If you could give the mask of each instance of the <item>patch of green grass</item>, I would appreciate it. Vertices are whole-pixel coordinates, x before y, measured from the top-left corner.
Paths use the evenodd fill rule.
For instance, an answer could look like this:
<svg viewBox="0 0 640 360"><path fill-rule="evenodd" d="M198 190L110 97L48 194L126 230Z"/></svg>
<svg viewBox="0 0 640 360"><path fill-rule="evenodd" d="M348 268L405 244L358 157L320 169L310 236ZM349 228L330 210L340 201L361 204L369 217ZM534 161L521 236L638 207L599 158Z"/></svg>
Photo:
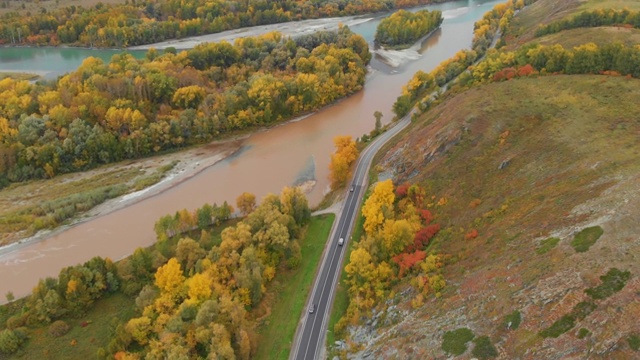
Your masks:
<svg viewBox="0 0 640 360"><path fill-rule="evenodd" d="M334 213L312 217L301 244L302 259L299 267L293 271L286 271L277 275L270 290L274 296L271 309L271 313L258 330L260 337L254 359L288 359L296 328L320 261L321 256L335 218Z"/></svg>
<svg viewBox="0 0 640 360"><path fill-rule="evenodd" d="M590 332L589 330L585 328L580 328L577 335L578 339L584 339L588 334L589 336Z"/></svg>
<svg viewBox="0 0 640 360"><path fill-rule="evenodd" d="M575 234L574 238L571 243L571 246L574 248L576 252L584 252L588 251L591 246L600 238L603 233L603 229L599 226L595 226L586 228Z"/></svg>
<svg viewBox="0 0 640 360"><path fill-rule="evenodd" d="M546 253L552 249L559 243L560 239L555 237L551 237L541 241L539 246L536 250L537 254L541 255Z"/></svg>
<svg viewBox="0 0 640 360"><path fill-rule="evenodd" d="M497 350L491 342L488 336L482 336L473 340L475 345L471 353L477 358L482 360L494 358L498 356Z"/></svg>
<svg viewBox="0 0 640 360"><path fill-rule="evenodd" d="M446 352L450 354L458 356L464 353L467 349L467 343L472 340L475 336L471 330L467 328L460 328L453 331L448 331L444 334L443 338L442 349Z"/></svg>
<svg viewBox="0 0 640 360"><path fill-rule="evenodd" d="M615 293L619 291L625 286L627 281L630 277L631 273L628 271L622 271L616 268L612 268L605 274L600 277L602 284L592 288L586 289L585 293L595 300L603 299L607 298Z"/></svg>
<svg viewBox="0 0 640 360"><path fill-rule="evenodd" d="M163 179L167 172L173 169L177 165L179 161L175 160L170 163L160 167L153 173L149 175L136 179L133 185L134 191L138 191L156 184Z"/></svg>
<svg viewBox="0 0 640 360"><path fill-rule="evenodd" d="M61 337L55 337L49 334L49 324L29 330L29 339L13 357L20 359L95 359L97 350L102 347L106 347L112 336L112 320L117 317L122 323L135 316L135 302L125 295L118 293L97 300L84 317L77 319L64 319L71 327L70 331ZM80 324L85 323L85 328Z"/></svg>
<svg viewBox="0 0 640 360"><path fill-rule="evenodd" d="M579 303L578 303L570 313L563 316L549 327L540 332L540 336L547 338L549 337L556 338L570 330L575 326L576 321L579 321L583 319L589 314L595 310L597 306L591 302L584 301Z"/></svg>
<svg viewBox="0 0 640 360"><path fill-rule="evenodd" d="M561 335L570 330L575 326L575 321L576 321L575 317L570 314L566 314L556 321L549 327L540 332L540 335L545 338L551 337L556 338Z"/></svg>
<svg viewBox="0 0 640 360"><path fill-rule="evenodd" d="M597 306L595 303L587 301L583 301L575 305L571 313L577 320L582 320L597 308Z"/></svg>
<svg viewBox="0 0 640 360"><path fill-rule="evenodd" d="M514 330L518 329L519 326L521 322L521 314L519 310L515 310L515 311L505 317L503 324L503 326L507 329Z"/></svg>
<svg viewBox="0 0 640 360"><path fill-rule="evenodd" d="M633 334L628 337L627 336L627 341L631 349L635 351L639 351L640 349L640 336L636 334Z"/></svg>

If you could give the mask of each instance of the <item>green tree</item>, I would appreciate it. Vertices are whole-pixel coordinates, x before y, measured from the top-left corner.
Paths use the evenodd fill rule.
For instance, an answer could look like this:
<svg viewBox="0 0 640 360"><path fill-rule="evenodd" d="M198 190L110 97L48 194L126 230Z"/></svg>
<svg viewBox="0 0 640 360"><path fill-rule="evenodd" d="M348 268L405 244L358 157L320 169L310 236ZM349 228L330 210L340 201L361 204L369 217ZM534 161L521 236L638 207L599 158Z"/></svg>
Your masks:
<svg viewBox="0 0 640 360"><path fill-rule="evenodd" d="M383 114L379 111L376 110L374 113L375 121L375 130L377 134L381 129L382 126L381 121Z"/></svg>

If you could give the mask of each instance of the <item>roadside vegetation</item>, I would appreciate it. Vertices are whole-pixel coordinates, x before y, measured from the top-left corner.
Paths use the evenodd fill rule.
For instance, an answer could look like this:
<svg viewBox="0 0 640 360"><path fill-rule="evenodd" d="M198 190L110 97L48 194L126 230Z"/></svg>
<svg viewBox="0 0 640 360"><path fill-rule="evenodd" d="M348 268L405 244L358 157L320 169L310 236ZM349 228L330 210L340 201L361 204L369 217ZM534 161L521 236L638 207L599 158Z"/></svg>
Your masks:
<svg viewBox="0 0 640 360"><path fill-rule="evenodd" d="M363 232L360 237L353 239L353 248L349 255L349 261L345 267L347 288L349 302L345 313L333 328L335 336L343 336L347 326L356 324L360 317L369 313L388 296L393 286L403 279L417 288L417 293L414 300L417 306L421 305L427 295L433 294L440 297L440 292L446 284L441 274L442 258L437 254L432 253L427 250L429 242L439 231L440 225L435 223L431 208L438 204L431 202L424 189L416 185L404 184L395 188L389 179L375 185L363 206Z"/></svg>
<svg viewBox="0 0 640 360"><path fill-rule="evenodd" d="M258 339L256 353L253 358L258 359L277 359L284 360L288 359L295 333L301 314L305 311L304 306L312 288L315 275L325 246L335 218L334 214L313 216L300 243L302 256L299 268L294 270L285 270L274 279L267 292L261 304L257 307L256 318L260 318L257 328Z"/></svg>
<svg viewBox="0 0 640 360"><path fill-rule="evenodd" d="M410 47L417 41L439 27L442 23L443 19L441 11L434 11L422 10L414 13L409 11L399 10L381 21L376 30L374 41L376 45L383 46L392 49L404 49Z"/></svg>

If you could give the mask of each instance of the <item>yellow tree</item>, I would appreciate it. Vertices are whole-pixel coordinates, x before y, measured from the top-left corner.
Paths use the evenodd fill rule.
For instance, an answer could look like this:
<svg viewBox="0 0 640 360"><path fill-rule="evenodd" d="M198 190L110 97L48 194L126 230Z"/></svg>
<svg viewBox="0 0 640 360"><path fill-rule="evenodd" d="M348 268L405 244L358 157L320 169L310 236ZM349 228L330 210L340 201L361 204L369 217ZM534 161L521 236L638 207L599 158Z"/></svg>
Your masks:
<svg viewBox="0 0 640 360"><path fill-rule="evenodd" d="M390 219L385 221L383 232L383 247L387 257L392 257L402 252L412 242L415 232L409 222L405 219L397 220L398 221Z"/></svg>
<svg viewBox="0 0 640 360"><path fill-rule="evenodd" d="M247 192L243 192L236 200L237 207L244 216L246 216L254 210L256 206L256 198L254 194Z"/></svg>
<svg viewBox="0 0 640 360"><path fill-rule="evenodd" d="M176 90L173 96L173 103L177 106L184 109L191 108L197 108L205 97L206 93L205 89L197 85L193 85L180 88Z"/></svg>
<svg viewBox="0 0 640 360"><path fill-rule="evenodd" d="M128 321L125 327L126 331L131 335L133 339L141 345L144 345L148 343L148 336L151 329L151 320L147 317L143 317L137 318L133 318Z"/></svg>
<svg viewBox="0 0 640 360"><path fill-rule="evenodd" d="M335 153L331 155L330 170L330 179L332 183L332 188L335 189L345 184L350 176L350 167L357 158L359 153L355 142L351 136L338 136L334 138L334 144L336 149Z"/></svg>
<svg viewBox="0 0 640 360"><path fill-rule="evenodd" d="M372 193L363 206L362 211L365 221L363 226L365 231L368 235L373 235L378 231L379 231L384 222L385 218L391 219L393 215L393 205L395 197L392 180L387 180L376 184Z"/></svg>
<svg viewBox="0 0 640 360"><path fill-rule="evenodd" d="M245 330L241 329L239 332L237 339L239 351L238 357L243 360L249 360L251 356L251 344L249 336Z"/></svg>
<svg viewBox="0 0 640 360"><path fill-rule="evenodd" d="M189 303L198 304L210 298L212 293L211 287L212 285L212 281L210 277L204 274L198 273L191 277L188 281L188 288L189 286L188 295L189 299L188 300Z"/></svg>
<svg viewBox="0 0 640 360"><path fill-rule="evenodd" d="M185 280L180 264L175 258L171 258L166 264L158 269L155 275L155 284L160 288L163 293L167 293L173 297L177 295Z"/></svg>

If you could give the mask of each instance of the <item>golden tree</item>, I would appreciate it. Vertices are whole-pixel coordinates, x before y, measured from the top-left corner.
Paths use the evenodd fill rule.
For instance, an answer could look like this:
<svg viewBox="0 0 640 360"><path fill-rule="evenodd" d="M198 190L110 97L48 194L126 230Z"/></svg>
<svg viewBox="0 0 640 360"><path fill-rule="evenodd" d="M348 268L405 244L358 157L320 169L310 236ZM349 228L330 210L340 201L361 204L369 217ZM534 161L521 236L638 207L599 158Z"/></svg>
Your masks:
<svg viewBox="0 0 640 360"><path fill-rule="evenodd" d="M345 184L350 176L350 167L357 158L359 153L355 142L351 136L338 136L334 138L334 142L336 150L334 154L331 155L330 170L330 179L332 183L332 188L335 189Z"/></svg>

